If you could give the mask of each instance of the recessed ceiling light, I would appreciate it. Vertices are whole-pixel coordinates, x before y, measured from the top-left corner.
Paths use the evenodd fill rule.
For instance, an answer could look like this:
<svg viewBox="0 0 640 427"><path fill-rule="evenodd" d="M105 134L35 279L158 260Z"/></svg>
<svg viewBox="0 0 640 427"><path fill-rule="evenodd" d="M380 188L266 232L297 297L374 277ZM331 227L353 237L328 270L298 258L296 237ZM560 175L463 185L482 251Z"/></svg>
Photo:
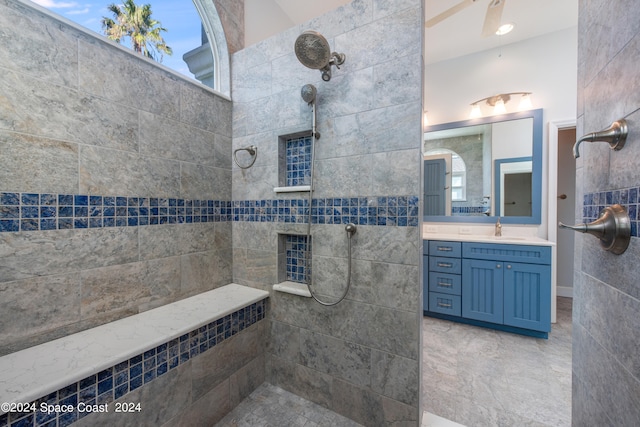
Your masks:
<svg viewBox="0 0 640 427"><path fill-rule="evenodd" d="M510 32L514 29L514 24L510 23L508 23L500 26L496 32L496 35L500 35L498 36L504 35Z"/></svg>

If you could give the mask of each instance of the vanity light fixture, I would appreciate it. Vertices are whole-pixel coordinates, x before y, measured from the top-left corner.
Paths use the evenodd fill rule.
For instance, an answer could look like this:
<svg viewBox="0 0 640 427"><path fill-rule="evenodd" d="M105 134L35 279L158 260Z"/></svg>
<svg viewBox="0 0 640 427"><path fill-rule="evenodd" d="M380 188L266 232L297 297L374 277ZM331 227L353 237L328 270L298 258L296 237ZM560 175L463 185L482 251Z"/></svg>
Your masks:
<svg viewBox="0 0 640 427"><path fill-rule="evenodd" d="M532 108L531 97L531 92L512 92L510 93L505 93L496 95L481 99L472 103L471 108L470 118L477 118L481 116L480 102L481 104L484 100L488 106L494 107L493 113L494 115L503 114L507 113L506 106L512 96L517 95L521 96L519 107L519 111L528 110Z"/></svg>
<svg viewBox="0 0 640 427"><path fill-rule="evenodd" d="M514 24L512 23L507 23L502 25L496 30L495 34L499 36L505 35L511 32L514 28Z"/></svg>

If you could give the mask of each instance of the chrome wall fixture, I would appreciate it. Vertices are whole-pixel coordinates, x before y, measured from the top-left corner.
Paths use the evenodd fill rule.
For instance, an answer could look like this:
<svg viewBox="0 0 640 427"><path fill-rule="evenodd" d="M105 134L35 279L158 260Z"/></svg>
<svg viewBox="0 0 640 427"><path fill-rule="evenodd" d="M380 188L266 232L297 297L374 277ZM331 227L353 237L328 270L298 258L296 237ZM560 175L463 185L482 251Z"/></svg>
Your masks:
<svg viewBox="0 0 640 427"><path fill-rule="evenodd" d="M574 144L573 151L574 158L580 158L579 147L582 142L594 142L598 141L607 142L612 150L619 151L624 147L628 133L628 127L625 119L621 119L612 123L609 128L600 131L587 134L583 136Z"/></svg>
<svg viewBox="0 0 640 427"><path fill-rule="evenodd" d="M253 145L250 145L252 146L239 148L233 151L233 159L237 166L243 169L246 169L252 167L255 162L257 158L257 150L258 150L257 146ZM252 160L251 161L248 165L244 166L240 165L237 159L237 152L239 151L246 151L252 156Z"/></svg>
<svg viewBox="0 0 640 427"><path fill-rule="evenodd" d="M630 241L631 228L630 219L624 207L618 204L613 205L605 208L600 213L599 218L588 224L585 223L572 226L559 223L559 227L593 235L599 238L601 245L604 249L618 255L625 253Z"/></svg>
<svg viewBox="0 0 640 427"><path fill-rule="evenodd" d="M323 81L330 81L332 72L331 66L336 66L339 70L341 65L344 63L346 58L345 54L332 52L328 42L320 33L312 30L308 30L300 34L296 40L294 47L295 53L299 61L305 66L312 69L317 69L321 71Z"/></svg>

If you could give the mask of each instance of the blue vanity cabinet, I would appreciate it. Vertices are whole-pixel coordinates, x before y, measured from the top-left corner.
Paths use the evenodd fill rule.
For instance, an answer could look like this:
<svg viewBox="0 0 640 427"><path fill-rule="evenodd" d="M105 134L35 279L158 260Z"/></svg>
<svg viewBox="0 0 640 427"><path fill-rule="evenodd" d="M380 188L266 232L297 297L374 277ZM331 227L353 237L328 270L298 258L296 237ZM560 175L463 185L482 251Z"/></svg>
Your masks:
<svg viewBox="0 0 640 427"><path fill-rule="evenodd" d="M504 279L501 261L493 261L469 259L463 259L463 268L462 317L499 324L503 323L503 293Z"/></svg>
<svg viewBox="0 0 640 427"><path fill-rule="evenodd" d="M461 260L461 242L429 241L428 249L429 251L428 264L427 283L422 292L428 293L428 304L424 308L430 312L453 316L461 316L461 269L462 265Z"/></svg>
<svg viewBox="0 0 640 427"><path fill-rule="evenodd" d="M424 292L428 294L429 304L424 306L426 315L534 336L546 338L551 328L551 248L546 246L495 243L429 241L429 251L424 264L429 266L429 272L425 276L425 285Z"/></svg>

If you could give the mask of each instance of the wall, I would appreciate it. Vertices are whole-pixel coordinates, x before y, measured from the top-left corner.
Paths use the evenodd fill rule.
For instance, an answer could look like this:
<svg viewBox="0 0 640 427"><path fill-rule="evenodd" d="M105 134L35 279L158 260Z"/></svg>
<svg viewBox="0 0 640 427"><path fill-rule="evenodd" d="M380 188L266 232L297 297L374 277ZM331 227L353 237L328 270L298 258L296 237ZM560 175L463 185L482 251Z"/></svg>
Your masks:
<svg viewBox="0 0 640 427"><path fill-rule="evenodd" d="M347 298L335 307L324 307L310 299L283 293L271 293L271 333L266 380L366 425L419 424L420 341L420 261L421 245L419 227L421 147L421 39L424 13L419 0L399 1L357 0L347 5L240 51L233 56L233 149L256 144L259 154L253 168L233 170L233 200L240 204L233 225L233 281L267 290L278 278L278 233L304 234L306 230L304 211L305 194L277 194L272 190L278 186L278 136L311 130L311 108L301 99L300 89L309 82L318 89L318 130L322 137L317 141L314 198L320 203L363 203L343 216L329 214L313 227L313 286L327 301L340 295L346 284L347 242L343 221L356 220L359 228L353 239L353 281ZM346 53L346 63L334 71L330 82L322 82L319 71L307 69L297 61L293 49L295 38L307 28L324 33L334 51ZM272 206L291 199L296 201L284 217L273 214ZM403 212L412 212L402 223L395 214L397 206L384 203L406 203Z"/></svg>
<svg viewBox="0 0 640 427"><path fill-rule="evenodd" d="M640 258L640 247L636 217L640 177L637 172L640 165L640 138L637 130L640 126L640 90L637 77L637 65L640 60L640 7L635 1L628 0L613 3L602 1L580 1L579 41L578 136L607 127L613 121L626 116L630 127L630 133L623 151L613 152L603 143L583 144L576 172L576 221L591 220L603 206L618 202L627 208L633 220L633 236L627 252L618 256L602 250L597 239L589 235L576 235L573 329L573 426L596 425L635 426L640 418L640 358L637 351L640 340L640 290L637 265Z"/></svg>
<svg viewBox="0 0 640 427"><path fill-rule="evenodd" d="M0 50L0 248L0 350L1 355L143 311L231 282L231 222L221 207L231 204L231 102L152 63L111 42L100 40L66 23L53 19L42 9L11 0L1 0L0 5L0 36L5 42Z"/></svg>
<svg viewBox="0 0 640 427"><path fill-rule="evenodd" d="M555 176L549 176L548 159L548 141L547 122L573 119L575 115L577 52L577 30L572 28L516 43L446 61L426 65L425 71L425 108L428 112L430 125L469 119L470 102L498 93L522 91L532 91L533 108L543 108L543 143L542 224L533 228L537 236L547 239L548 217L548 179L555 180ZM517 106L517 99L507 104L507 110L512 113ZM454 81L455 85L445 84Z"/></svg>

